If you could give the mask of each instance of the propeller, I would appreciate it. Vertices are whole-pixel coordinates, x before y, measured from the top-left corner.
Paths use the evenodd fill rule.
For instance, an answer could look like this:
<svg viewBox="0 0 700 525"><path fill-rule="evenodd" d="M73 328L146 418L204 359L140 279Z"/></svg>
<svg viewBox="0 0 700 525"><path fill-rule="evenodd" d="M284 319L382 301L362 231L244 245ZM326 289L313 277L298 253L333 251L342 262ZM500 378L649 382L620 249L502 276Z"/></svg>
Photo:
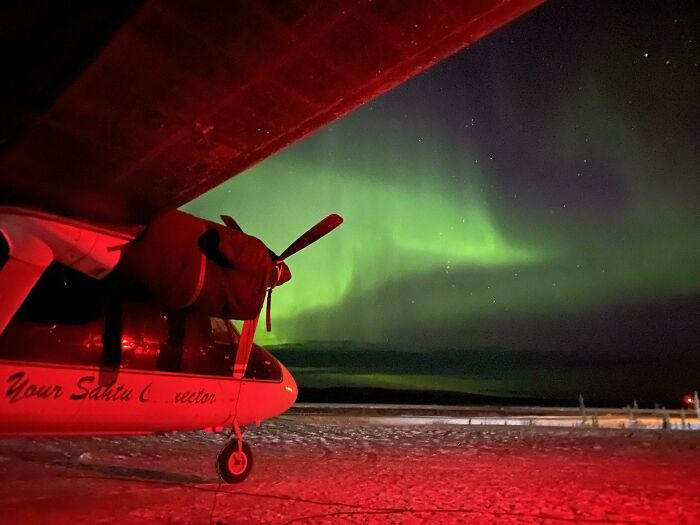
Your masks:
<svg viewBox="0 0 700 525"><path fill-rule="evenodd" d="M220 215L220 217L223 223L228 227L234 230L240 231L242 232L243 231L239 224L230 216L228 215Z"/></svg>
<svg viewBox="0 0 700 525"><path fill-rule="evenodd" d="M271 295L273 288L291 279L291 272L284 260L307 247L337 228L343 222L343 218L337 214L330 214L304 233L288 246L279 256L268 248L268 252L276 268L277 275L275 281L267 290L267 300L266 319L267 331L271 331ZM199 240L200 247L207 257L226 267L230 266L218 249L220 238L219 231L212 229L204 233ZM239 224L229 215L221 215L221 220L227 227L237 231L243 231Z"/></svg>
<svg viewBox="0 0 700 525"><path fill-rule="evenodd" d="M279 260L282 261L310 245L329 233L340 225L343 221L342 217L337 214L332 214L324 218L302 235L285 249L279 257Z"/></svg>

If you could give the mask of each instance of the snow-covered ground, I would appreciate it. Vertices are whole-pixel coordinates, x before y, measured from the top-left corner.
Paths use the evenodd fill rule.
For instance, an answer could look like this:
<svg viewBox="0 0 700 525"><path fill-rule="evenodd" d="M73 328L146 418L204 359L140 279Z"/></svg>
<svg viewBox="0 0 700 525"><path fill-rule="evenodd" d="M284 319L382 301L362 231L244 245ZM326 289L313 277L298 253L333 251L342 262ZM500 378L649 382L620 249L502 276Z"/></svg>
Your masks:
<svg viewBox="0 0 700 525"><path fill-rule="evenodd" d="M636 523L700 524L700 433L653 430L447 425L435 420L432 424L410 425L405 420L379 421L364 418L284 416L252 429L247 436L256 456L252 476L241 485L219 484L212 463L226 436L201 432L129 438L39 439L0 440L0 473L3 483L0 493L0 523L104 524L153 523L289 524L374 523Z"/></svg>
<svg viewBox="0 0 700 525"><path fill-rule="evenodd" d="M581 416L539 416L510 416L506 417L492 416L459 417L439 416L381 416L365 419L365 422L390 425L456 425L521 426L570 427L606 428L623 429L627 428L636 429L663 429L664 420L656 417L638 417L633 420L615 415L608 415L593 419L589 417L583 422ZM700 430L700 419L694 418L668 418L667 423L669 429L680 430Z"/></svg>
<svg viewBox="0 0 700 525"><path fill-rule="evenodd" d="M611 428L620 429L653 429L700 430L700 411L693 409L680 410L623 408L586 408L582 414L579 408L566 407L506 406L464 406L364 404L302 403L296 403L287 414L311 416L333 416L338 415L363 418L369 423L405 425L412 424L483 425Z"/></svg>

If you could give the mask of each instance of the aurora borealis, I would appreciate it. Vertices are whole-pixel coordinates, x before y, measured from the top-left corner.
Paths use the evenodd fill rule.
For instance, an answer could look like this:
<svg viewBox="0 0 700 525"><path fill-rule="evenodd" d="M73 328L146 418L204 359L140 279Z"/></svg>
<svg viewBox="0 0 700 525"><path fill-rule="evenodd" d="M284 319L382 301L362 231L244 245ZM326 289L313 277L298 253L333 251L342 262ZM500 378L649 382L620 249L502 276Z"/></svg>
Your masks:
<svg viewBox="0 0 700 525"><path fill-rule="evenodd" d="M695 2L608 3L553 0L532 13L195 200L184 210L214 220L222 213L232 214L247 232L257 236L278 252L320 218L337 211L346 221L340 229L289 260L294 279L273 293L273 334L257 333L260 344L302 344L306 341L340 341L425 352L492 348L494 352L533 352L584 355L606 367L612 357L647 360L661 355L680 361L687 374L679 388L700 387L700 368L695 364L700 343L700 231L700 9ZM388 368L389 380L348 381L307 374L310 383L446 388L456 377L464 380L456 388L477 393L485 390L452 364L451 369L430 371L428 387L406 369ZM515 389L503 384L502 394L547 395L546 389ZM506 364L489 368L490 375L509 375ZM346 377L351 370L335 368L336 378ZM633 395L632 386L617 391L620 396Z"/></svg>

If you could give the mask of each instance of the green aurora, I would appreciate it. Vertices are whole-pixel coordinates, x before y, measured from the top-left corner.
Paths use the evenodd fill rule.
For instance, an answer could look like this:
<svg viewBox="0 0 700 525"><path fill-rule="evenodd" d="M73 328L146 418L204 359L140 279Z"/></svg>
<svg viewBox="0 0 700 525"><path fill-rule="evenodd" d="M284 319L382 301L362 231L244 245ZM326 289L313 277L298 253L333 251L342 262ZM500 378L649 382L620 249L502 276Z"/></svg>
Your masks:
<svg viewBox="0 0 700 525"><path fill-rule="evenodd" d="M329 212L339 212L346 220L339 230L290 260L294 280L274 292L273 333L257 335L262 345L315 340L406 341L401 328L486 319L513 314L560 315L564 312L580 313L619 302L691 294L700 289L700 213L689 205L664 202L663 185L654 186L652 162L634 153L644 150L623 124L612 130L609 117L600 124L593 119L588 128L600 129L588 143L624 180L625 208L593 213L551 208L534 212L517 208L517 198L506 199L494 192L489 184L489 163L451 143L434 130L417 131L426 126L417 119L392 128L373 121L371 105L255 167L188 205L184 210L216 221L218 213L232 213L248 233L258 236L279 252L296 236ZM566 127L559 135L563 151L571 151L578 141ZM360 141L356 136L370 131L372 136Z"/></svg>
<svg viewBox="0 0 700 525"><path fill-rule="evenodd" d="M258 343L276 346L303 386L382 387L576 399L580 391L602 398L677 399L680 388L699 388L700 374L696 361L700 340L700 146L696 125L700 120L700 15L690 4L584 4L569 0L549 3L497 33L243 173L185 206L185 211L217 221L219 213L232 214L244 229L278 252L327 213L340 213L346 221L338 230L289 260L294 279L273 293L273 333L257 332ZM566 361L528 361L526 355L577 356L574 365ZM659 356L676 362L672 367L658 361Z"/></svg>

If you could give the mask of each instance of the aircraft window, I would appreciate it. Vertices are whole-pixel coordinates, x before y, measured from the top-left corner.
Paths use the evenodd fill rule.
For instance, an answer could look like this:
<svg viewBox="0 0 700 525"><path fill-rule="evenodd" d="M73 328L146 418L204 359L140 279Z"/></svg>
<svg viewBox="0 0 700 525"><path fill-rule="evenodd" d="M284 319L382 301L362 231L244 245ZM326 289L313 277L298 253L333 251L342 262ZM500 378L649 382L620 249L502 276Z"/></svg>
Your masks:
<svg viewBox="0 0 700 525"><path fill-rule="evenodd" d="M187 327L183 352L182 369L183 373L210 375L231 377L233 373L237 339L236 334L230 330L230 325L226 321L216 318L203 318L191 316L187 320Z"/></svg>
<svg viewBox="0 0 700 525"><path fill-rule="evenodd" d="M170 367L177 369L179 365L179 358L176 354L174 359L165 359L173 355L167 347L170 325L169 316L147 305L124 300L121 324L121 366L124 368L140 370L153 370L160 369L163 361L176 362Z"/></svg>
<svg viewBox="0 0 700 525"><path fill-rule="evenodd" d="M37 323L15 317L0 336L0 358L22 361L52 363L77 366L99 366L101 358L101 344L102 324L101 320L81 325ZM99 342L100 348L96 349L94 344L95 339Z"/></svg>
<svg viewBox="0 0 700 525"><path fill-rule="evenodd" d="M267 351L261 347L254 344L251 350L251 354L245 371L244 378L249 379L268 381L281 381L282 377L282 372L279 362Z"/></svg>
<svg viewBox="0 0 700 525"><path fill-rule="evenodd" d="M228 329L231 335L234 346L237 348L239 341L240 335L238 331L233 322L234 321L225 321L227 329Z"/></svg>
<svg viewBox="0 0 700 525"><path fill-rule="evenodd" d="M82 319L80 324L38 322L35 318L17 315L0 335L0 358L81 366L101 366L105 352L103 342L106 325L110 325L112 332L120 335L120 367L126 369L177 372L232 377L239 335L231 323L220 319L193 316L180 312L164 313L148 305L130 301L121 301L120 314L110 319L105 319L104 304L99 317L89 323ZM32 309L33 313L51 313L51 309ZM49 303L42 302L42 308ZM54 307L53 311L61 310Z"/></svg>
<svg viewBox="0 0 700 525"><path fill-rule="evenodd" d="M95 320L78 324L38 322L19 315L13 319L0 337L0 356L4 359L11 359L81 366L99 366L103 363L104 351L103 338L106 322L105 315ZM109 322L118 324L114 326L114 333L119 334L120 365L124 368L147 370L154 370L160 353L167 336L167 322L164 317L145 305L124 301L121 305L121 315Z"/></svg>
<svg viewBox="0 0 700 525"><path fill-rule="evenodd" d="M227 322L222 319L216 318L209 318L211 329L213 342L216 344L230 344L231 340L231 335L227 326Z"/></svg>

